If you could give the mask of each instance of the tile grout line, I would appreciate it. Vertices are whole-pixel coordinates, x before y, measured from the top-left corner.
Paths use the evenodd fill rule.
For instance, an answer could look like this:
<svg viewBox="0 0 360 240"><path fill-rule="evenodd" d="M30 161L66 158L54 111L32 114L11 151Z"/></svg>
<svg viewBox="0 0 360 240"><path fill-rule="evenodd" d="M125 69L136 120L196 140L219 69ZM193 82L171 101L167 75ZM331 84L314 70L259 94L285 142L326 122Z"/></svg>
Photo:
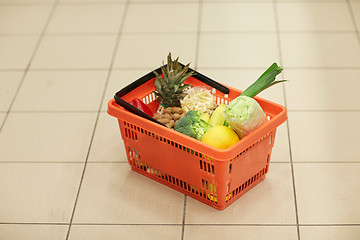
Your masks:
<svg viewBox="0 0 360 240"><path fill-rule="evenodd" d="M32 63L38 50L46 31L54 13L57 7L60 0L56 0L52 6L52 7L49 14L43 29L42 30L40 34L34 49L27 65L25 69L24 70L23 74L13 97L9 107L6 113L2 123L0 126L0 134L11 110L16 99L18 94L27 74L29 71Z"/></svg>
<svg viewBox="0 0 360 240"><path fill-rule="evenodd" d="M74 204L70 220L69 225L65 239L68 240L73 222L73 220L78 201L83 181L88 161L89 156L96 130L99 118L101 111L103 101L105 97L106 90L108 85L112 70L112 68L114 64L117 52L118 47L122 33L128 10L130 0L127 0L125 3L123 13L120 24L119 29L115 43L113 53L108 71L107 78L105 83L103 92L97 113L96 119L94 125L93 132L90 140L88 149L83 169L80 180L79 185Z"/></svg>
<svg viewBox="0 0 360 240"><path fill-rule="evenodd" d="M109 71L109 69L107 68L32 68L28 71L36 72L45 71ZM360 70L360 67L314 67L308 66L298 67L294 67L288 66L287 69L296 70L300 70L304 69L309 70ZM204 66L206 67L201 67L201 69L222 70L262 70L269 66L265 66L243 67L208 67ZM126 71L139 70L143 70L145 71L149 69L149 67L144 66L146 67L116 67L112 68L112 71ZM23 69L0 69L0 72L22 72L26 70L25 68Z"/></svg>
<svg viewBox="0 0 360 240"><path fill-rule="evenodd" d="M240 226L244 227L248 226L253 227L285 227L283 226L294 227L298 225L294 224L290 224L262 223L255 224L257 223L190 223L184 225L189 226L236 226ZM81 222L77 223L73 223L72 225L79 226L182 226L182 224L168 223L169 224L159 223L94 223ZM299 226L308 227L360 227L360 223L324 223L314 224L308 223L310 224L299 224ZM68 226L70 223L56 222L0 222L0 225L44 225L55 226L53 225L60 226Z"/></svg>
<svg viewBox="0 0 360 240"><path fill-rule="evenodd" d="M183 212L183 217L181 227L182 225L181 240L184 240L185 232L185 226L186 212L187 196L188 195L184 195L184 199Z"/></svg>
<svg viewBox="0 0 360 240"><path fill-rule="evenodd" d="M200 46L201 30L201 20L202 16L203 0L199 0L198 5L198 17L197 22L198 20L197 27L196 35L195 56L194 68L197 72L198 69L199 53Z"/></svg>
<svg viewBox="0 0 360 240"><path fill-rule="evenodd" d="M201 32L201 20L202 16L203 0L199 0L198 5L198 10L197 29L196 34L195 57L194 68L197 72L198 68L199 51ZM186 211L187 199L187 195L185 195L184 198L183 214L182 225L181 240L184 240L185 234L185 229Z"/></svg>
<svg viewBox="0 0 360 240"><path fill-rule="evenodd" d="M267 30L253 30L255 31L245 30L222 31L216 30L207 30L199 32L202 34L214 34L212 35L218 34L222 35L227 34L273 34L279 32L285 34L334 34L345 33L350 34L354 33L354 30L320 30L316 31L306 30L285 30L281 31ZM48 32L45 36L106 36L117 35L117 32ZM142 32L124 32L123 35L180 35L197 34L199 31L167 31L165 32L157 31ZM34 32L35 33L0 33L0 36L36 36L39 34Z"/></svg>
<svg viewBox="0 0 360 240"><path fill-rule="evenodd" d="M299 222L299 217L297 200L296 191L295 179L293 162L290 136L289 125L289 120L286 120L286 125L288 133L288 140L290 163L292 179L293 194L294 200L295 216L297 232L297 236L298 240L301 240ZM277 0L272 1L273 5L275 18L276 31L279 55L279 59L281 66L283 66L283 62L281 44L281 40L279 22L277 7ZM286 89L284 84L282 84L284 97L284 102L286 109L287 107Z"/></svg>
<svg viewBox="0 0 360 240"><path fill-rule="evenodd" d="M357 25L356 20L354 14L353 8L351 3L350 0L346 0L346 4L347 3L350 14L354 27L356 36L357 36L358 42L360 46L360 32L359 32L360 30Z"/></svg>

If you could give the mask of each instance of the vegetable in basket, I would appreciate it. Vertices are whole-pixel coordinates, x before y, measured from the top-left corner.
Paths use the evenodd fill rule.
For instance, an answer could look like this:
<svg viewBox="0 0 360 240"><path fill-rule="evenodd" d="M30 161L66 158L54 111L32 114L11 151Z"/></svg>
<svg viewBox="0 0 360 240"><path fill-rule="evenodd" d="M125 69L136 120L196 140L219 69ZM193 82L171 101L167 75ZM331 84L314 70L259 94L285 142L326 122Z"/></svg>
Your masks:
<svg viewBox="0 0 360 240"><path fill-rule="evenodd" d="M275 81L275 77L283 70L275 63L273 63L262 75L239 96L230 102L230 103L224 112L225 120L234 131L242 138L246 136L267 121L266 115L257 101L252 98L262 91L278 83L286 81L287 80L283 80Z"/></svg>
<svg viewBox="0 0 360 240"><path fill-rule="evenodd" d="M196 140L201 140L206 131L211 127L210 125L206 123L203 119L201 119L202 114L200 111L194 110L189 110L183 118L179 119L177 123L175 124L174 129L179 132L191 137L198 139Z"/></svg>
<svg viewBox="0 0 360 240"><path fill-rule="evenodd" d="M152 117L153 115L153 114L149 107L143 102L138 98L134 98L133 100L128 103L130 104L136 108L142 111Z"/></svg>
<svg viewBox="0 0 360 240"><path fill-rule="evenodd" d="M155 71L153 72L156 76L155 85L155 89L154 93L159 101L164 105L164 108L171 107L181 107L180 100L185 96L184 91L186 89L191 85L187 84L183 84L186 79L194 74L194 72L188 72L189 67L190 63L183 67L178 61L178 57L173 61L169 52L167 59L167 65L162 65L161 70L162 76Z"/></svg>

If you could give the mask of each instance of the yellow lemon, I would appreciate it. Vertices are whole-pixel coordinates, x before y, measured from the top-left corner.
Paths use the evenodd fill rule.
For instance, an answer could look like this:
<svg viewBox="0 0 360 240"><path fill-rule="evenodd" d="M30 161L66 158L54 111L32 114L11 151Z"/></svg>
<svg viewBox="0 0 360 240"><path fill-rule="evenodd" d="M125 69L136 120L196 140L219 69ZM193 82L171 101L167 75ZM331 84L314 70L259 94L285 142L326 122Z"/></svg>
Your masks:
<svg viewBox="0 0 360 240"><path fill-rule="evenodd" d="M224 126L216 126L211 128L204 134L204 135L201 140L203 142L220 149L224 149L228 148L240 140L238 136L233 130L228 127Z"/></svg>

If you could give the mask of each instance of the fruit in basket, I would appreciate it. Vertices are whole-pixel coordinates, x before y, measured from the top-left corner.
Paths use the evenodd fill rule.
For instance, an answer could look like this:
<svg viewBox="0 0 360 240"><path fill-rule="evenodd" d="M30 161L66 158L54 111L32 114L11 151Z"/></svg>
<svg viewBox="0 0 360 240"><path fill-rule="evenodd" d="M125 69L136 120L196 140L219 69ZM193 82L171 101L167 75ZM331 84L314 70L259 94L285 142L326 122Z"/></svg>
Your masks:
<svg viewBox="0 0 360 240"><path fill-rule="evenodd" d="M226 108L227 107L225 103L221 103L214 111L211 116L209 120L209 124L214 127L215 126L223 126L225 121L224 112Z"/></svg>
<svg viewBox="0 0 360 240"><path fill-rule="evenodd" d="M203 135L212 127L203 120L201 118L202 113L199 111L193 110L191 110L186 113L186 115L177 122L174 127L175 130L186 135L198 139L196 140L201 140L203 136Z"/></svg>
<svg viewBox="0 0 360 240"><path fill-rule="evenodd" d="M202 113L202 114L200 118L206 122L207 123L209 123L210 118L210 114L206 112Z"/></svg>
<svg viewBox="0 0 360 240"><path fill-rule="evenodd" d="M187 80L190 76L194 75L194 72L188 72L190 63L183 67L178 61L178 57L173 61L169 52L167 59L167 65L163 65L161 68L161 75L155 71L152 72L156 75L155 85L155 89L154 93L159 101L163 104L165 108L170 107L181 107L180 101L184 96L184 90L191 86L188 84L183 84L185 80Z"/></svg>
<svg viewBox="0 0 360 240"><path fill-rule="evenodd" d="M234 131L242 138L246 136L267 121L266 115L261 107L255 99L253 99L257 94L266 89L278 83L286 81L287 80L283 80L275 81L275 77L283 70L276 63L274 63L251 85L239 96L230 102L230 103L224 112L225 120Z"/></svg>
<svg viewBox="0 0 360 240"><path fill-rule="evenodd" d="M162 113L155 113L153 117L160 122L164 124L169 128L173 128L175 124L176 124L178 120L184 117L186 113L184 109L177 107L169 107L165 109L164 109Z"/></svg>
<svg viewBox="0 0 360 240"><path fill-rule="evenodd" d="M239 138L237 134L233 130L228 127L224 126L217 126L210 128L203 136L201 140L201 141L212 146L216 148L222 149L226 149L230 147L239 141Z"/></svg>

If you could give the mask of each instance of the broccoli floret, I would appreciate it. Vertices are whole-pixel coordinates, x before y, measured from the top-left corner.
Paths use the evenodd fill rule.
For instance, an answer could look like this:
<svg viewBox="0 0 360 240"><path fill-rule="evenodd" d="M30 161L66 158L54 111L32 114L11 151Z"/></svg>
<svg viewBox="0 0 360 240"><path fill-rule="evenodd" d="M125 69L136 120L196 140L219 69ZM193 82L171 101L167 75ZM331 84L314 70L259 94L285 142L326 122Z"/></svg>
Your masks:
<svg viewBox="0 0 360 240"><path fill-rule="evenodd" d="M174 127L175 130L189 136L198 139L196 140L201 140L201 139L205 133L211 126L201 119L201 112L196 110L191 110L186 113L186 115L177 122Z"/></svg>

